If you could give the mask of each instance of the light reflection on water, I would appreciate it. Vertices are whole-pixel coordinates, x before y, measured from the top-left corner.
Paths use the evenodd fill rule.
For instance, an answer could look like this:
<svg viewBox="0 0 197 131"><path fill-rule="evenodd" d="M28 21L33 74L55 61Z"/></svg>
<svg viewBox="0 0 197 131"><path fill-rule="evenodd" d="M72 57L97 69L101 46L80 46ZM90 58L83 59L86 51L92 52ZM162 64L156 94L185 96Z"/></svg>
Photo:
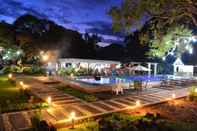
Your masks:
<svg viewBox="0 0 197 131"><path fill-rule="evenodd" d="M136 80L143 81L160 81L168 78L165 76L129 76L127 77L101 77L101 79L99 80L95 80L95 78L80 78L75 80L77 80L88 83L93 84L115 84L120 82L123 83L128 83Z"/></svg>

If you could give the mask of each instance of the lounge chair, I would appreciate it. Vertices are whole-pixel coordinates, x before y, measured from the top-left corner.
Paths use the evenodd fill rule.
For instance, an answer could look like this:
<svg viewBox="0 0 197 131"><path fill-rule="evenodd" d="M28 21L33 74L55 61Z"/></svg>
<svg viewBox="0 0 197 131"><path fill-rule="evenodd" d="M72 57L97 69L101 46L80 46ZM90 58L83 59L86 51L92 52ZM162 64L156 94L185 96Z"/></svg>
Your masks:
<svg viewBox="0 0 197 131"><path fill-rule="evenodd" d="M112 88L112 92L114 93L115 91L116 95L119 95L119 93L124 94L124 90L121 84L122 83L118 83L117 85Z"/></svg>

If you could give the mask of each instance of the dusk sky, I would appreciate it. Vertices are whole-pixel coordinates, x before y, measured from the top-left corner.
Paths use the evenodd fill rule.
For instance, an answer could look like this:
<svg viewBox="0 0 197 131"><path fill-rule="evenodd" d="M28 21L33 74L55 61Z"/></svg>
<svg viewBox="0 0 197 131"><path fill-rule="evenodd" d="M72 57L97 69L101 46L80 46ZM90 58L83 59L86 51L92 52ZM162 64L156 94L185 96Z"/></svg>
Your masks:
<svg viewBox="0 0 197 131"><path fill-rule="evenodd" d="M11 23L18 17L26 13L27 13L43 18L51 20L67 28L75 30L82 32L82 33L86 31L106 35L110 38L109 36L118 36L113 33L113 32L111 28L111 18L107 14L111 6L116 5L120 5L121 1L122 0L0 0L1 4L0 9L0 20L4 20L7 22Z"/></svg>

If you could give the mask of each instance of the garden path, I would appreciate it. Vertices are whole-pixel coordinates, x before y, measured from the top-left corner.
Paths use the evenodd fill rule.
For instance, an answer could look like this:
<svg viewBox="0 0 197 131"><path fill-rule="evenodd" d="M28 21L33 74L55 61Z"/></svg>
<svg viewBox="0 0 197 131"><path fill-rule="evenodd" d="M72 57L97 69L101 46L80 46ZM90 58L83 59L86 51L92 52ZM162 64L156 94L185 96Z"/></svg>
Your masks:
<svg viewBox="0 0 197 131"><path fill-rule="evenodd" d="M126 96L121 96L123 97L99 101L89 103L68 94L66 94L50 86L44 82L37 79L33 78L22 78L24 85L30 88L31 92L38 97L44 100L50 95L52 99L52 105L47 109L41 110L42 118L46 120L50 123L54 125L58 128L64 127L70 124L71 121L70 118L71 111L76 113L75 121L79 120L94 117L99 116L110 113L122 111L130 109L138 109L143 107L152 105L157 104L171 100L172 96L176 99L179 98L186 97L188 93L188 88L180 88L172 90L168 90L159 88L150 88L143 92L139 94ZM4 131L23 130L32 126L30 121L35 111L29 110L30 111L25 111L9 113L5 113L0 116L0 126L0 131ZM135 105L137 100L139 105ZM174 97L172 94L175 94Z"/></svg>

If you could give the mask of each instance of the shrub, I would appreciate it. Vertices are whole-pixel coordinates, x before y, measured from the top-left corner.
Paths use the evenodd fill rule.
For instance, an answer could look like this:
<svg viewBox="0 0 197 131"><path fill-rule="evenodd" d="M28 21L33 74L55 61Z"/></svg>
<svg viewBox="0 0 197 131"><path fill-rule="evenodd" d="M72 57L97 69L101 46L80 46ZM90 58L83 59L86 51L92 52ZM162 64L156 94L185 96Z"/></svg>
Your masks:
<svg viewBox="0 0 197 131"><path fill-rule="evenodd" d="M93 102L99 99L93 94L86 93L81 91L68 86L67 87L61 86L60 87L56 87L66 93L70 94L74 96L82 99L89 102Z"/></svg>
<svg viewBox="0 0 197 131"><path fill-rule="evenodd" d="M5 66L2 70L2 71L4 74L13 73L17 73L21 72L21 68L17 66L13 65L14 66Z"/></svg>
<svg viewBox="0 0 197 131"><path fill-rule="evenodd" d="M26 66L28 67L23 67L23 73L31 75L36 75L36 74L40 75L45 73L45 70L39 66Z"/></svg>
<svg viewBox="0 0 197 131"><path fill-rule="evenodd" d="M134 82L134 88L137 89L141 89L142 87L142 81L136 80Z"/></svg>
<svg viewBox="0 0 197 131"><path fill-rule="evenodd" d="M85 94L84 99L89 102L94 102L98 100L98 98L96 96L92 95L86 95Z"/></svg>
<svg viewBox="0 0 197 131"><path fill-rule="evenodd" d="M44 120L42 120L41 115L41 113L39 112L35 112L34 116L31 118L32 128L34 131L56 131L56 128L53 126L48 125L48 123Z"/></svg>
<svg viewBox="0 0 197 131"><path fill-rule="evenodd" d="M192 86L189 90L189 100L193 101L197 101L197 88L194 86Z"/></svg>

